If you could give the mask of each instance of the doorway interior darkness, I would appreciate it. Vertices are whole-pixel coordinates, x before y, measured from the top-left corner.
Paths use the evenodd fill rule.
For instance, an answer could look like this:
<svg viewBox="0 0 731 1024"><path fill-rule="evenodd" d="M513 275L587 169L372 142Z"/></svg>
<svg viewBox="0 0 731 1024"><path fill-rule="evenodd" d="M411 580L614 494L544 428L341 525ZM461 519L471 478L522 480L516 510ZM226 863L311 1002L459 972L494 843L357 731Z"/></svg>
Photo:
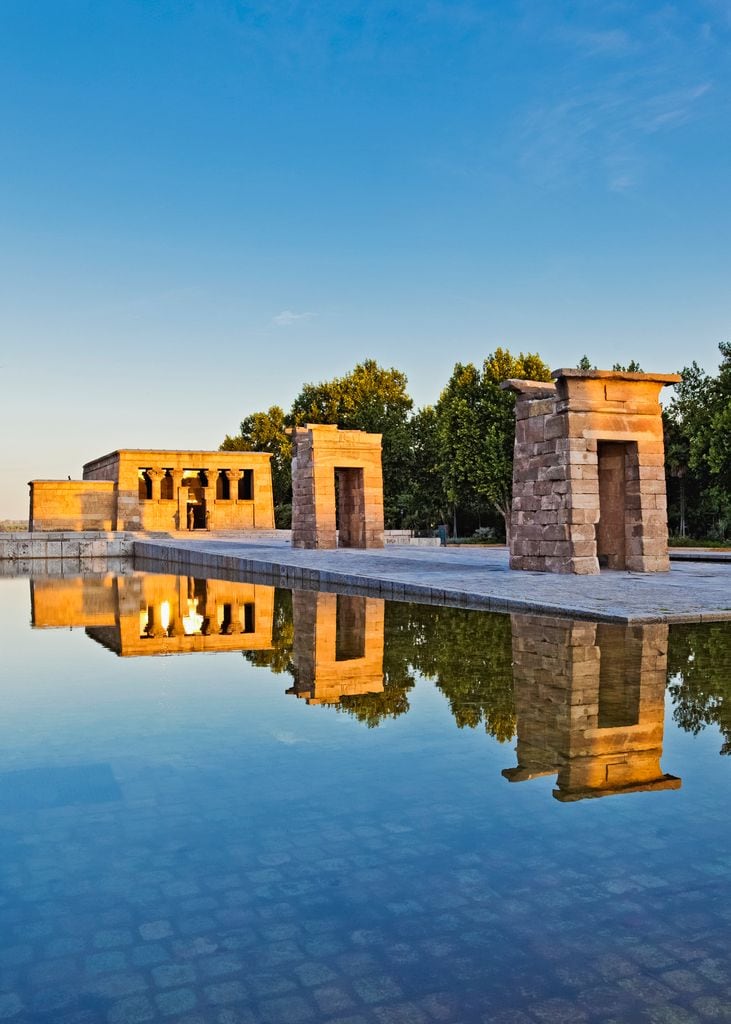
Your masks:
<svg viewBox="0 0 731 1024"><path fill-rule="evenodd" d="M366 534L364 482L363 468L339 468L335 467L336 523L338 530L338 547L366 548Z"/></svg>
<svg viewBox="0 0 731 1024"><path fill-rule="evenodd" d="M599 441L597 448L600 517L597 526L597 555L600 567L618 570L626 569L627 531L630 527L627 506L627 469L633 458L637 458L637 443L631 442Z"/></svg>

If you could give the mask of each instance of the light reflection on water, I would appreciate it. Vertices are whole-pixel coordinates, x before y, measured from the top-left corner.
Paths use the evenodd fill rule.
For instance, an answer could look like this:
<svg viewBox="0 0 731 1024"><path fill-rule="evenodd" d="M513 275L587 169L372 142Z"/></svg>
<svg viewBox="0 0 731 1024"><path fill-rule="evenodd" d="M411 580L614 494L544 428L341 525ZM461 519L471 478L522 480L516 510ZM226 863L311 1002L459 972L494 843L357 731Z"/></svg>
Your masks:
<svg viewBox="0 0 731 1024"><path fill-rule="evenodd" d="M129 575L30 581L32 631L18 625L18 600L27 601L28 582L2 581L2 652L7 669L0 734L0 1020L85 1023L157 1020L188 1022L393 1022L700 1021L725 1019L730 996L727 945L731 913L727 816L729 721L731 633L727 625L624 627L523 615L504 616L339 595L136 573ZM215 658L145 657L172 654L219 653Z"/></svg>

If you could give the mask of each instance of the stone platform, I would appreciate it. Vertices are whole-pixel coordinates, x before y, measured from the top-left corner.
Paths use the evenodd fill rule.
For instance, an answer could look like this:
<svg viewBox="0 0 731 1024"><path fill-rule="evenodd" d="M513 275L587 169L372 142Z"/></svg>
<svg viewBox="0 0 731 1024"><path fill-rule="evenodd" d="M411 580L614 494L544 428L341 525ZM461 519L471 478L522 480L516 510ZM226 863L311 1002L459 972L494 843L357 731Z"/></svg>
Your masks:
<svg viewBox="0 0 731 1024"><path fill-rule="evenodd" d="M727 561L695 562L674 562L669 573L648 574L606 570L597 576L574 576L510 570L506 548L428 548L392 547L367 551L353 549L317 550L293 550L287 543L239 541L232 538L138 537L133 544L136 568L237 580L252 576L277 585L373 595L386 598L500 611L523 611L611 622L686 622L731 620L731 563Z"/></svg>

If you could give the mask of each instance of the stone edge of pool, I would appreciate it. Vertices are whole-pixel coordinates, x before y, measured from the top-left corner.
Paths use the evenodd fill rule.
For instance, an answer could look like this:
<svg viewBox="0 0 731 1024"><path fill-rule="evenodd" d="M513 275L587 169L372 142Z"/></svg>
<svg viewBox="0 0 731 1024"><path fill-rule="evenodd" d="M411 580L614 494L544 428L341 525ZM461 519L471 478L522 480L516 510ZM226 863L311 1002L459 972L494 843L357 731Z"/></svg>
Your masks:
<svg viewBox="0 0 731 1024"><path fill-rule="evenodd" d="M148 568L152 571L172 571L238 580L244 575L275 585L324 590L499 612L520 612L622 623L731 621L731 551L679 549L671 550L671 574L602 573L598 576L573 576L509 571L505 547L451 546L443 548L391 545L381 550L296 550L279 537L229 536L199 539L186 534L0 534L0 575L72 575Z"/></svg>
<svg viewBox="0 0 731 1024"><path fill-rule="evenodd" d="M136 568L153 567L234 580L242 576L255 577L273 585L361 594L389 599L499 612L521 612L619 623L638 622L694 622L731 620L731 558L719 574L728 597L729 607L717 607L704 585L694 587L695 605L678 606L678 595L669 591L667 575L616 573L590 577L559 576L537 573L510 573L505 548L491 548L489 565L481 564L479 552L486 549L471 548L469 553L451 548L449 556L441 549L441 561L435 549L418 551L390 547L386 552L342 551L307 551L222 542L184 542L146 538L134 542L134 555ZM458 568L464 582L444 582L444 565L452 553L466 562ZM645 595L640 608L630 590L637 581L652 581L654 593ZM597 593L602 581L610 579L628 592L612 595ZM563 597L555 599L535 593L536 587L560 589ZM480 569L488 569L495 582L476 579ZM526 593L499 593L509 578L512 587ZM567 596L568 587L581 588L584 593ZM353 561L352 565L333 566L334 560ZM688 588L683 586L680 593L687 597Z"/></svg>

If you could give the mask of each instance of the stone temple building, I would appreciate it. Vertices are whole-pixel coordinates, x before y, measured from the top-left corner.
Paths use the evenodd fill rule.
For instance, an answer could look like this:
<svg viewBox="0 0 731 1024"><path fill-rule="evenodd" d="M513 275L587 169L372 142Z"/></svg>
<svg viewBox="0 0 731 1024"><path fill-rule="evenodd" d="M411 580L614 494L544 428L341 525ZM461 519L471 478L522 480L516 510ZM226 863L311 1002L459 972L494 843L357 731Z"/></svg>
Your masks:
<svg viewBox="0 0 731 1024"><path fill-rule="evenodd" d="M274 529L274 515L270 454L257 452L187 451L121 449L84 464L82 480L36 480L30 482L29 531L156 531Z"/></svg>
<svg viewBox="0 0 731 1024"><path fill-rule="evenodd" d="M382 435L357 430L339 429L336 425L308 424L292 431L294 454L292 464L293 503L292 518L292 543L294 548L382 548L384 544L383 478L382 471Z"/></svg>
<svg viewBox="0 0 731 1024"><path fill-rule="evenodd" d="M669 570L663 431L659 395L663 386L680 381L678 374L653 374L560 368L553 373L556 383L515 380L504 381L501 386L516 392L516 427L510 543L510 568L538 571L591 574L603 568L648 572Z"/></svg>

